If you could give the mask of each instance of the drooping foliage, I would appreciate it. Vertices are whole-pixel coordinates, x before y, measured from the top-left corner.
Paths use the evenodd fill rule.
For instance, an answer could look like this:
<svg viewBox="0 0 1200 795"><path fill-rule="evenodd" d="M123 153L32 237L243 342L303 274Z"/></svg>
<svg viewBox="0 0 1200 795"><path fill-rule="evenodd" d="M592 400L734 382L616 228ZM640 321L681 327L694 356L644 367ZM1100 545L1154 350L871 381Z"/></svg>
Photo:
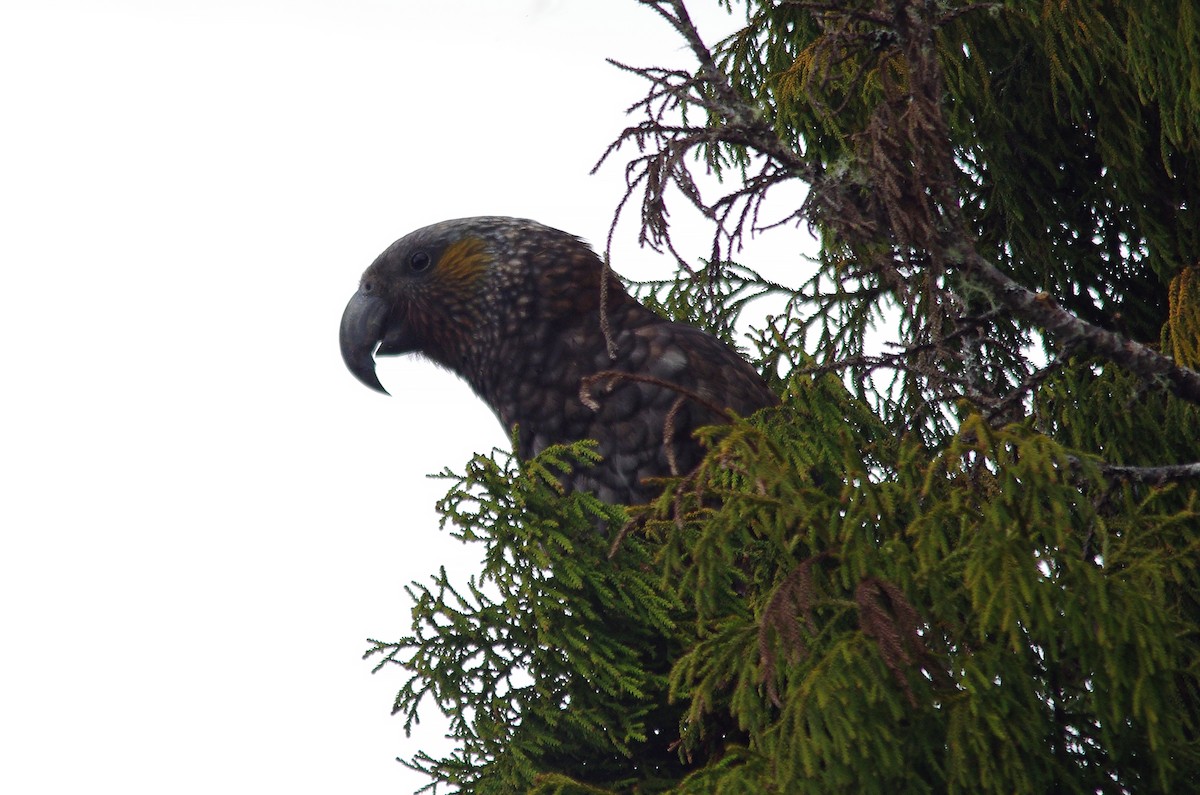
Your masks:
<svg viewBox="0 0 1200 795"><path fill-rule="evenodd" d="M1166 317L1165 284L1194 261L1200 244L1200 113L1200 9L1194 3L1014 1L1006 2L906 3L901 13L927 14L943 88L942 124L891 105L906 105L913 66L905 57L883 3L852 2L815 14L816 3L755 4L748 12L748 25L727 44L724 62L738 86L764 105L782 138L825 164L847 160L852 167L896 175L875 200L922 204L905 193L936 177L934 172L904 174L923 165L921 159L894 157L906 148L930 143L912 139L926 130L943 134L959 168L954 191L982 250L1029 288L1045 290L1087 321L1124 331L1138 341L1154 340ZM887 210L903 218L905 208Z"/></svg>
<svg viewBox="0 0 1200 795"><path fill-rule="evenodd" d="M648 506L616 507L558 487L558 474L591 461L588 444L552 448L528 462L497 452L471 461L439 508L454 533L480 550L482 570L462 585L443 572L413 588L412 634L368 651L409 674L395 705L412 722L428 698L448 715L461 748L449 757L410 760L436 783L474 793L1181 792L1200 780L1200 391L1200 183L1200 12L1194 3L873 0L724 3L745 13L743 29L710 50L678 0L641 0L678 31L698 62L694 72L626 67L651 81L644 117L620 138L641 146L628 168L630 197L641 196L645 240L668 247L667 199L686 201L713 221L715 257L641 290L652 306L732 340L749 324L752 357L782 395L782 405L702 432L711 454ZM734 261L740 236L779 217L809 222L821 238L816 271L796 290ZM795 179L811 187L803 207L772 208L769 189ZM758 295L787 295L778 316L754 317ZM718 169L726 191L710 197L696 167Z"/></svg>

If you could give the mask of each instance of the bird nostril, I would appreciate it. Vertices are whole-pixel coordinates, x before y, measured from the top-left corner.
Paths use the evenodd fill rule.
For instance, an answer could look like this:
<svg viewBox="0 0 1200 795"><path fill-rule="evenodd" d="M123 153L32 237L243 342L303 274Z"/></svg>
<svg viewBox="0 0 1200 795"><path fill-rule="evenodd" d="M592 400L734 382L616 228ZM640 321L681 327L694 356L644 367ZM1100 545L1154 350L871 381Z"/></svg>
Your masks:
<svg viewBox="0 0 1200 795"><path fill-rule="evenodd" d="M373 284L370 282L365 282L361 285L361 289L363 293L371 293L373 290Z"/></svg>

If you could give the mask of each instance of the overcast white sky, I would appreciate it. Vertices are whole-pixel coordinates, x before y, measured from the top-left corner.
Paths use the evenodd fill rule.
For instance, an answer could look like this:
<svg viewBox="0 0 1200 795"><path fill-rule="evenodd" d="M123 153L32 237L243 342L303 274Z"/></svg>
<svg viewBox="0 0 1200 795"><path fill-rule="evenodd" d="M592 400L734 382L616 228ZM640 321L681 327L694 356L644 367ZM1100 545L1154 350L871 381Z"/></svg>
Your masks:
<svg viewBox="0 0 1200 795"><path fill-rule="evenodd" d="M602 244L620 194L622 158L593 178L591 164L627 122L622 111L643 94L639 81L603 63L606 55L637 64L690 65L668 25L632 0L9 0L0 7L0 327L4 361L0 667L0 790L13 793L410 792L426 781L393 761L438 741L435 729L409 741L389 711L401 671L370 676L360 656L368 636L395 638L409 627L406 585L446 563L467 575L475 563L437 527L432 505L446 487L424 476L507 440L490 412L457 379L415 359L385 360L379 371L392 399L368 391L344 370L337 347L337 322L361 272L393 238L446 217L496 213L532 217ZM632 213L616 241L616 270L636 277L663 272L663 258L637 247ZM693 11L708 32L725 32L732 24L711 0L696 0Z"/></svg>

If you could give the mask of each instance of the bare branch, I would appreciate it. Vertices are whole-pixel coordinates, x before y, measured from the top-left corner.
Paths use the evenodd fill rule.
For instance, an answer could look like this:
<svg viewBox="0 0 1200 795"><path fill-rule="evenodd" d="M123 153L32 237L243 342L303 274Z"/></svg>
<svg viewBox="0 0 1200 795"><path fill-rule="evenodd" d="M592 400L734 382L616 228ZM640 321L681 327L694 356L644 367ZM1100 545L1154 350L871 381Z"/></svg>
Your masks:
<svg viewBox="0 0 1200 795"><path fill-rule="evenodd" d="M1146 467L1115 465L1099 461L1088 461L1091 465L1097 467L1102 475L1111 480L1122 482L1131 482L1149 485L1164 485L1168 483L1196 479L1200 479L1200 462L1181 464ZM1085 460L1071 455L1066 461L1075 469L1085 468Z"/></svg>
<svg viewBox="0 0 1200 795"><path fill-rule="evenodd" d="M609 231L609 247L623 208L636 191L642 190L642 213L639 243L669 250L683 268L691 269L671 244L666 195L673 186L692 206L714 223L712 262L722 260L722 249L728 253L738 248L747 223L756 232L758 213L769 187L797 177L811 184L821 178L821 169L783 143L757 106L739 95L698 33L681 0L640 0L665 18L687 42L700 65L699 75L661 68L636 68L610 60L616 67L642 77L652 84L646 97L629 108L629 113L644 112L644 121L627 129L608 147L594 167L593 172L624 145L631 142L643 153L626 165L626 192L619 204ZM697 149L704 149L710 170L718 165L715 147L719 144L735 146L763 159L756 173L746 179L742 187L714 201L707 201L692 175L686 157ZM701 108L710 122L700 125L669 123L665 120L681 115L686 107ZM777 225L801 218L802 208L769 225Z"/></svg>
<svg viewBox="0 0 1200 795"><path fill-rule="evenodd" d="M1200 372L1179 365L1171 359L1142 344L1089 323L1061 307L1047 293L1036 293L1024 287L1006 275L965 242L965 233L961 243L950 255L959 261L963 269L981 281L1000 302L1016 315L1051 334L1060 346L1078 348L1103 357L1148 380L1162 384L1179 397L1200 405Z"/></svg>
<svg viewBox="0 0 1200 795"><path fill-rule="evenodd" d="M676 393L699 404L718 417L728 417L730 412L693 391L674 383L651 376L615 370L605 370L590 375L582 379L579 397L583 404L594 411L599 410L600 406L595 397L594 391L597 385L603 383L610 389L616 382L625 381L650 384ZM671 411L677 411L677 407Z"/></svg>
<svg viewBox="0 0 1200 795"><path fill-rule="evenodd" d="M1173 464L1161 466L1117 466L1113 464L1099 464L1100 470L1104 477L1116 480L1129 480L1129 482L1158 486L1178 480L1188 480L1200 477L1200 460L1194 464Z"/></svg>
<svg viewBox="0 0 1200 795"><path fill-rule="evenodd" d="M626 192L614 217L609 242L624 205L640 190L642 197L640 242L669 250L687 271L695 273L670 243L667 194L673 188L714 224L713 261L739 247L744 233L759 230L758 216L769 189L797 177L811 186L807 199L779 223L816 218L848 247L847 256L858 275L880 280L905 311L905 350L886 357L853 356L833 364L872 368L898 365L902 354L915 358L902 368L925 379L920 389L941 400L954 379L945 375L979 352L978 341L964 339L965 349L950 345L969 310L971 288L1027 326L1043 330L1064 356L1077 350L1103 357L1192 403L1200 403L1200 374L1141 344L1091 324L1059 306L1049 295L1032 291L1009 277L978 251L957 195L956 165L944 113L944 83L936 39L938 29L962 14L995 5L985 2L946 11L940 4L903 0L850 10L832 2L793 2L822 17L821 64L812 79L823 80L858 50L883 80L884 98L853 142L862 169L830 176L822 165L787 144L757 104L739 93L700 35L681 0L639 0L664 18L683 38L698 63L698 73L617 65L651 82L649 94L629 110L645 114L640 124L627 128L602 156L596 168L628 142L642 153L626 166ZM976 375L955 391L989 408L992 419L1004 418L1048 373L1017 364L1017 389L982 383ZM730 156L744 169L741 185L714 200L705 197L690 170L689 155L702 151L709 169L719 170ZM707 117L696 125L679 119L687 108L699 108ZM884 64L904 63L905 80L893 80ZM1011 343L984 341L1013 362Z"/></svg>

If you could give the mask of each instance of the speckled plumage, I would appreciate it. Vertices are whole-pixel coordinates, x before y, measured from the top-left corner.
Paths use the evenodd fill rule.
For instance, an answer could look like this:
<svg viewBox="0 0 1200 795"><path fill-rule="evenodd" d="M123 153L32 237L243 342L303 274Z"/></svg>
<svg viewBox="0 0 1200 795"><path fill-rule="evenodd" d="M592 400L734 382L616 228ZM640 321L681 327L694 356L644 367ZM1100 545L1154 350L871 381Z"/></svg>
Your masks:
<svg viewBox="0 0 1200 795"><path fill-rule="evenodd" d="M629 296L616 278L609 275L607 313L616 354L610 357L601 324L601 260L575 236L527 220L501 217L479 217L447 221L418 230L393 243L364 273L359 289L346 308L341 325L341 351L350 370L366 384L383 391L374 373L373 355L423 354L463 377L496 414L506 429L519 424L519 456L529 457L554 443L596 438L603 461L594 468L577 473L566 485L591 491L605 501L635 504L651 499L655 490L643 479L688 472L703 454L691 433L698 426L723 422L726 407L745 415L777 401L758 374L728 345L693 327L664 320Z"/></svg>

